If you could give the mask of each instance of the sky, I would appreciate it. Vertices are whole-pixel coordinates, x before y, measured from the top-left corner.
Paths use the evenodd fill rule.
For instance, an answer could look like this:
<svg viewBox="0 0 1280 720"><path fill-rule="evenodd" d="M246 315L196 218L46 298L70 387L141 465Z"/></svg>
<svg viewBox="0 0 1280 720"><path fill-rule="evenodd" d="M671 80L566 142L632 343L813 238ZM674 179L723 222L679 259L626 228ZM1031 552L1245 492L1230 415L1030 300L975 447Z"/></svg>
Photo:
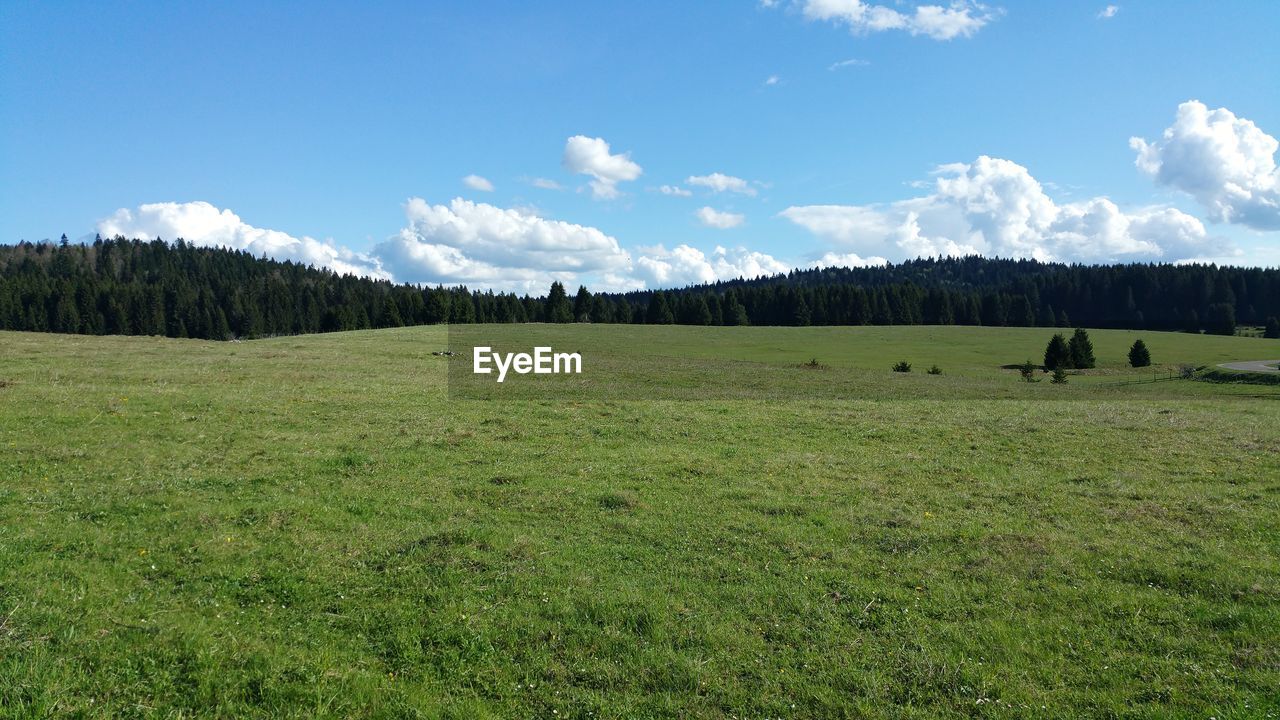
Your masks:
<svg viewBox="0 0 1280 720"><path fill-rule="evenodd" d="M1202 261L1280 267L1280 43L1280 2L916 2L908 0L712 0L689 2L42 2L0 2L0 243L121 235L219 245L396 281L543 293L552 280L607 291L668 287L817 266L881 264L916 257L972 254L1084 263Z"/></svg>

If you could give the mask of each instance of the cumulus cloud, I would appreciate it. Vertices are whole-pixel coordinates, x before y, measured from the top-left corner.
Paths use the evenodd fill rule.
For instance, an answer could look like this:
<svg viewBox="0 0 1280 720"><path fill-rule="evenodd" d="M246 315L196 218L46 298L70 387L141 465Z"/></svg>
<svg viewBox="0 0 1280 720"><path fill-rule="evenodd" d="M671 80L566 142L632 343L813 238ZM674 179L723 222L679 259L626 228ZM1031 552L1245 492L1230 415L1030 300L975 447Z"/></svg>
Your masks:
<svg viewBox="0 0 1280 720"><path fill-rule="evenodd" d="M690 185L707 188L714 192L732 192L752 196L757 194L755 189L744 179L716 172L709 175L688 177L685 182Z"/></svg>
<svg viewBox="0 0 1280 720"><path fill-rule="evenodd" d="M1055 203L1025 168L1008 160L982 156L973 162L942 165L935 172L931 194L886 204L791 206L779 214L833 244L853 251L859 256L900 258L975 254L1054 261L1105 262L1157 260L1170 261L1209 254L1222 254L1226 247L1221 239L1210 237L1199 220L1174 208L1158 207L1124 211L1105 196L1072 203Z"/></svg>
<svg viewBox="0 0 1280 720"><path fill-rule="evenodd" d="M622 276L631 270L630 254L621 248L617 240L597 228L543 218L526 209L506 209L456 198L448 205L432 205L420 198L411 198L405 205L407 226L373 250L399 282L461 284L539 293L550 279L573 280L585 274Z"/></svg>
<svg viewBox="0 0 1280 720"><path fill-rule="evenodd" d="M855 253L843 253L827 252L807 265L811 268L836 267L865 267L885 265L889 262L884 257L872 257L864 258Z"/></svg>
<svg viewBox="0 0 1280 720"><path fill-rule="evenodd" d="M937 40L949 40L958 37L970 37L994 19L997 13L972 0L956 0L947 6L933 5L916 5L913 11L903 12L891 7L869 3L862 0L801 0L802 13L808 20L827 21L847 26L855 34L900 30L916 36L921 35Z"/></svg>
<svg viewBox="0 0 1280 720"><path fill-rule="evenodd" d="M673 287L741 278L749 278L786 272L789 266L766 254L739 247L728 249L717 246L709 256L696 248L682 244L670 250L661 245L641 249L635 264L636 273L649 287Z"/></svg>
<svg viewBox="0 0 1280 720"><path fill-rule="evenodd" d="M307 236L296 237L280 231L255 227L244 222L230 210L218 208L207 202L178 202L144 204L133 210L122 208L97 223L97 233L106 237L120 236L145 239L158 237L170 241L181 239L196 245L229 248L289 261L329 268L339 273L362 275L378 278L390 278L389 274L376 258L335 245L329 240L322 241Z"/></svg>
<svg viewBox="0 0 1280 720"><path fill-rule="evenodd" d="M705 226L719 229L728 229L736 227L742 224L745 219L745 215L728 212L718 211L710 207L705 206L696 211L696 215L700 222Z"/></svg>
<svg viewBox="0 0 1280 720"><path fill-rule="evenodd" d="M1258 230L1280 230L1280 172L1274 158L1280 142L1248 120L1237 116L1225 107L1210 111L1204 103L1192 100L1179 105L1173 125L1166 129L1160 138L1150 143L1139 137L1131 138L1130 145L1137 153L1136 166L1159 184L1177 189L1194 197L1207 211L1212 221L1239 224Z"/></svg>
<svg viewBox="0 0 1280 720"><path fill-rule="evenodd" d="M1100 19L1107 19L1115 17L1121 8L1116 5L1108 5L1098 13L1097 18Z"/></svg>
<svg viewBox="0 0 1280 720"><path fill-rule="evenodd" d="M777 85L780 81L779 76L775 74L768 76L764 82L765 86L770 86Z"/></svg>
<svg viewBox="0 0 1280 720"><path fill-rule="evenodd" d="M463 178L462 181L466 186L477 191L490 192L494 192L494 185L487 179L479 175L471 174Z"/></svg>
<svg viewBox="0 0 1280 720"><path fill-rule="evenodd" d="M572 173L587 175L593 179L589 182L593 196L597 199L612 199L621 195L616 185L620 182L635 180L642 174L642 167L630 159L629 153L619 154L612 154L608 143L603 138L594 138L578 135L567 140L563 156L563 166Z"/></svg>
<svg viewBox="0 0 1280 720"><path fill-rule="evenodd" d="M662 185L658 191L665 195L684 197L688 197L692 195L692 192L684 188L678 186L666 185Z"/></svg>

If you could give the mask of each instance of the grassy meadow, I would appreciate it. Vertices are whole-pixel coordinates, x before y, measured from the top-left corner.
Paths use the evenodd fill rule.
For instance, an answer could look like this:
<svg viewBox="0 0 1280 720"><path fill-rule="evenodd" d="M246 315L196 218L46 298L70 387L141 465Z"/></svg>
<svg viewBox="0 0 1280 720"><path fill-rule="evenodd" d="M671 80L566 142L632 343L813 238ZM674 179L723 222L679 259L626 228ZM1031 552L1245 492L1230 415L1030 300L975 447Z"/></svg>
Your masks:
<svg viewBox="0 0 1280 720"><path fill-rule="evenodd" d="M846 718L1280 717L1280 387L1174 381L1120 385L1152 374L1124 368L1127 346L1141 335L1161 373L1189 364L1280 358L1280 343L1256 338L1092 330L1099 367L1060 385L1024 382L1004 365L1039 359L1052 330L1017 328L703 328L647 326L433 327L223 342L0 332L0 717ZM469 358L431 355L482 338L513 348L544 344L584 354L583 376L510 377L501 388L469 378ZM915 366L909 375L888 370L902 358Z"/></svg>

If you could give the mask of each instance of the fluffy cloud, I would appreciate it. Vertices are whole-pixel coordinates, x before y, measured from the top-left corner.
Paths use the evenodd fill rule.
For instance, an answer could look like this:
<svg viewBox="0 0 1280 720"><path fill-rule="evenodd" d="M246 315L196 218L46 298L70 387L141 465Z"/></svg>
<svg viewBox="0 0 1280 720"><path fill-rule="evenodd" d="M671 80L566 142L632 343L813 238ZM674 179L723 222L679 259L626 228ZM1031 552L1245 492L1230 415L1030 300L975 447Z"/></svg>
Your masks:
<svg viewBox="0 0 1280 720"><path fill-rule="evenodd" d="M815 260L809 263L808 267L813 268L836 267L864 267L885 265L888 261L881 257L872 257L864 258L854 253L841 253L827 252Z"/></svg>
<svg viewBox="0 0 1280 720"><path fill-rule="evenodd" d="M662 194L666 195L682 197L688 197L692 195L692 192L679 186L663 185L658 189Z"/></svg>
<svg viewBox="0 0 1280 720"><path fill-rule="evenodd" d="M642 248L635 264L636 273L649 287L673 287L741 278L749 278L786 272L791 267L766 254L750 251L741 247L730 249L717 246L710 256L695 248L682 244L669 251L661 245L649 248Z"/></svg>
<svg viewBox="0 0 1280 720"><path fill-rule="evenodd" d="M987 7L971 0L956 0L946 7L938 5L916 5L914 11L905 13L887 6L868 3L861 0L801 0L802 13L807 19L832 22L845 25L858 34L896 30L906 31L912 35L923 35L936 40L948 40L958 37L970 37L996 17Z"/></svg>
<svg viewBox="0 0 1280 720"><path fill-rule="evenodd" d="M617 183L634 180L642 174L642 168L630 158L629 154L612 154L608 143L601 138L593 138L579 135L568 138L563 157L563 166L572 173L586 175L593 178L589 183L595 199L614 199L620 194Z"/></svg>
<svg viewBox="0 0 1280 720"><path fill-rule="evenodd" d="M686 179L686 183L690 185L708 188L714 192L732 192L752 196L757 194L755 189L744 179L717 172L702 176L691 176Z"/></svg>
<svg viewBox="0 0 1280 720"><path fill-rule="evenodd" d="M463 178L462 181L466 186L477 191L490 192L494 192L494 186L489 180L479 175L471 174Z"/></svg>
<svg viewBox="0 0 1280 720"><path fill-rule="evenodd" d="M1274 157L1280 143L1248 120L1238 117L1225 107L1210 111L1203 103L1194 100L1180 104L1173 125L1165 130L1160 138L1150 143L1141 138L1131 138L1130 145L1137 153L1136 165L1158 183L1189 194L1205 207L1211 219L1218 222L1236 223L1259 230L1280 230L1280 173Z"/></svg>
<svg viewBox="0 0 1280 720"><path fill-rule="evenodd" d="M1104 9L1099 12L1097 16L1098 19L1107 19L1115 17L1120 9L1118 5L1107 5Z"/></svg>
<svg viewBox="0 0 1280 720"><path fill-rule="evenodd" d="M728 229L736 227L742 224L745 219L745 215L733 213L718 211L710 207L702 207L696 213L697 218L704 226L720 229Z"/></svg>
<svg viewBox="0 0 1280 720"><path fill-rule="evenodd" d="M550 279L572 280L586 274L622 276L631 271L631 256L619 246L618 240L593 227L543 218L525 209L506 209L456 198L448 205L433 205L414 197L404 206L408 225L396 235L375 247L374 252L399 282L463 284L539 293Z"/></svg>
<svg viewBox="0 0 1280 720"><path fill-rule="evenodd" d="M220 209L206 202L198 201L181 203L172 202L145 204L133 210L121 209L97 223L96 231L106 237L123 236L129 238L161 238L172 241L180 238L197 245L233 248L278 259L331 268L336 272L383 278L391 277L376 258L309 237L296 237L280 231L260 228L246 224L232 210Z"/></svg>
<svg viewBox="0 0 1280 720"><path fill-rule="evenodd" d="M1055 261L1103 262L1157 260L1172 261L1209 254L1221 254L1226 249L1221 240L1209 237L1201 221L1176 209L1160 207L1125 212L1105 197L1063 204L1055 203L1025 168L1010 161L982 156L972 163L938 167L931 194L887 204L857 206L827 205L790 207L779 214L820 237L863 256L899 258L977 254Z"/></svg>

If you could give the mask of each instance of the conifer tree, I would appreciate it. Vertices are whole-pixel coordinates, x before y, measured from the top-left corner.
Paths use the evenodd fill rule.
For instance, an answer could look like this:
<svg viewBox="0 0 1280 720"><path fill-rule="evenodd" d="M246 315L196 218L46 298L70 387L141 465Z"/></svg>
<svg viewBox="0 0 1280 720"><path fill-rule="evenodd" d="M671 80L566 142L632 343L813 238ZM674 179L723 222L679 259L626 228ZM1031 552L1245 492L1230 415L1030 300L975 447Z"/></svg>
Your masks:
<svg viewBox="0 0 1280 720"><path fill-rule="evenodd" d="M1135 368L1146 367L1151 365L1151 360L1149 351L1144 342L1140 339L1136 339L1129 351L1128 356L1130 365Z"/></svg>
<svg viewBox="0 0 1280 720"><path fill-rule="evenodd" d="M574 317L573 310L562 283L555 281L551 286L546 303L547 312L546 321L552 323L566 323L573 322Z"/></svg>
<svg viewBox="0 0 1280 720"><path fill-rule="evenodd" d="M1077 328L1069 342L1069 360L1071 368L1084 369L1094 368L1096 363L1092 344L1087 332L1082 328Z"/></svg>
<svg viewBox="0 0 1280 720"><path fill-rule="evenodd" d="M592 295L584 285L580 285L574 301L573 312L574 321L579 322L591 322L598 320L592 317Z"/></svg>
<svg viewBox="0 0 1280 720"><path fill-rule="evenodd" d="M1065 337L1060 333L1056 333L1051 339L1046 348L1044 356L1044 367L1048 369L1063 368L1069 365L1071 361L1071 354Z"/></svg>
<svg viewBox="0 0 1280 720"><path fill-rule="evenodd" d="M648 308L646 314L646 321L650 324L672 324L675 322L674 315L667 302L665 294L660 290L654 292L650 298Z"/></svg>

